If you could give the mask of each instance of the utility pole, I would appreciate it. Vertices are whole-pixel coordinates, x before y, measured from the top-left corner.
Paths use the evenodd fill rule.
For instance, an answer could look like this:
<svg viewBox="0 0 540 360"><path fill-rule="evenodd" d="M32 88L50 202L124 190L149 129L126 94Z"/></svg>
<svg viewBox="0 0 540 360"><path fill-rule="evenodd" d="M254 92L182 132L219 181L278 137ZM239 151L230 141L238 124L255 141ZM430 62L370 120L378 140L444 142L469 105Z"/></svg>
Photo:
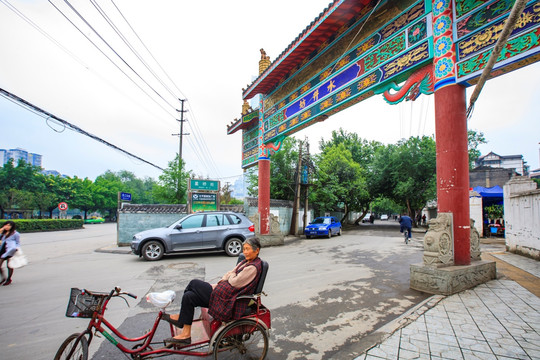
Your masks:
<svg viewBox="0 0 540 360"><path fill-rule="evenodd" d="M304 143L300 142L299 149L299 157L297 167L295 186L295 195L294 199L292 215L290 233L292 235L298 235L298 224L297 226L298 211L300 204L300 199L301 183L300 178L302 166L302 149Z"/></svg>
<svg viewBox="0 0 540 360"><path fill-rule="evenodd" d="M180 130L179 134L171 134L174 136L179 136L179 170L183 169L182 168L182 151L183 139L183 135L189 135L189 133L183 133L183 124L186 120L184 118L184 113L188 111L184 109L184 105L185 99L178 99L181 103L181 109L176 111L180 113L180 120L176 120L180 122Z"/></svg>
<svg viewBox="0 0 540 360"><path fill-rule="evenodd" d="M180 180L180 174L182 170L182 151L183 139L183 135L189 135L189 133L184 134L183 131L183 125L184 121L186 121L184 118L184 113L188 111L184 109L184 105L185 99L178 99L181 103L181 110L176 109L180 114L180 120L176 120L180 122L180 130L179 134L171 134L174 136L179 136L179 151L178 156L179 154L178 164L179 168L178 168L177 191L178 200L180 201L181 199L180 188L181 187Z"/></svg>
<svg viewBox="0 0 540 360"><path fill-rule="evenodd" d="M307 170L306 179L306 183L304 184L305 190L305 201L304 205L303 224L303 231L307 225L308 203L309 178L309 170L310 160L309 147L309 143L306 138L306 161L304 166L306 166Z"/></svg>

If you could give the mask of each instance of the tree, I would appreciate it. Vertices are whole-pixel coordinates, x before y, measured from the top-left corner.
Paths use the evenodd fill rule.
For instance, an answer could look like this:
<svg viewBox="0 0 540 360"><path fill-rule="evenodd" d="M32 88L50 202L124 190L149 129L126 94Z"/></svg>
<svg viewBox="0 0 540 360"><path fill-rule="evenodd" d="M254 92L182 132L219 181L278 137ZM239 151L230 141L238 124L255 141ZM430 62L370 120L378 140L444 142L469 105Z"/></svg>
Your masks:
<svg viewBox="0 0 540 360"><path fill-rule="evenodd" d="M295 178L298 159L298 154L300 142L294 138L285 138L279 151L271 155L270 182L270 190L271 198L283 200L294 200L296 179ZM258 167L253 167L247 170L247 188L249 196L257 196L258 192Z"/></svg>
<svg viewBox="0 0 540 360"><path fill-rule="evenodd" d="M487 142L482 132L478 132L474 130L468 130L468 148L469 164L469 168L472 169L475 167L475 161L480 157L481 153L478 149L478 146L482 144L486 144Z"/></svg>
<svg viewBox="0 0 540 360"><path fill-rule="evenodd" d="M95 204L95 209L98 210L104 214L108 214L108 218L115 218L117 214L116 215L118 204L118 192L122 191L124 187L120 177L115 173L109 170L97 177L94 182L93 193L93 200Z"/></svg>
<svg viewBox="0 0 540 360"><path fill-rule="evenodd" d="M415 219L414 215L422 209L428 201L436 198L436 152L434 139L425 136L421 137L412 137L406 140L402 140L395 145L389 145L381 148L376 152L371 174L371 180L376 193L381 196L387 197L406 209L411 218Z"/></svg>
<svg viewBox="0 0 540 360"><path fill-rule="evenodd" d="M18 161L17 166L14 166L14 162L11 158L4 166L0 168L0 217L3 218L5 210L9 208L16 208L30 210L34 210L34 202L37 198L36 194L41 194L45 189L40 172L41 169L26 162L22 159Z"/></svg>
<svg viewBox="0 0 540 360"><path fill-rule="evenodd" d="M332 131L332 136L330 140L326 142L323 140L320 141L320 150L324 152L325 149L336 145L343 144L350 152L353 160L361 166L364 175L366 179L366 192L363 192L363 195L356 198L354 209L349 210L359 212L362 214L353 222L357 225L369 211L370 204L377 194L372 187L372 183L370 180L370 169L377 149L383 146L380 142L374 141L369 141L361 138L355 133L350 133L340 127L339 131Z"/></svg>
<svg viewBox="0 0 540 360"><path fill-rule="evenodd" d="M333 210L337 208L338 204L342 203L345 209L345 213L341 221L345 220L349 212L357 210L365 198L369 196L367 189L367 184L361 166L353 160L351 153L342 142L341 144L330 146L326 146L325 150L316 159L317 169L314 182L315 187L311 194L313 203L318 207L320 211Z"/></svg>
<svg viewBox="0 0 540 360"><path fill-rule="evenodd" d="M87 219L87 213L92 210L96 210L96 204L94 200L94 190L95 186L93 182L87 178L81 179L74 177L71 182L71 186L73 190L73 194L70 206L73 208L78 208L84 212L84 219Z"/></svg>
<svg viewBox="0 0 540 360"><path fill-rule="evenodd" d="M187 204L187 191L188 181L191 176L191 171L184 170L185 164L183 160L180 168L178 154L177 154L176 158L168 163L168 166L159 177L157 184L153 187L153 195L156 200L161 203L172 204Z"/></svg>

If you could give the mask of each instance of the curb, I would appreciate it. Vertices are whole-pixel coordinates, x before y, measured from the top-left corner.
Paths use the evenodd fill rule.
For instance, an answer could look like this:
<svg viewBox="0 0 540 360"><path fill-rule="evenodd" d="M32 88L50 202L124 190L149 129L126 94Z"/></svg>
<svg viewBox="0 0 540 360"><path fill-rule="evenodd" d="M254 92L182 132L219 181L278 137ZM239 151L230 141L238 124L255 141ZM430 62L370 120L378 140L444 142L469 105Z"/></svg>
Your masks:
<svg viewBox="0 0 540 360"><path fill-rule="evenodd" d="M127 247L125 248L127 249L122 249L118 247L114 246L115 247L110 246L108 247L99 248L93 251L100 253L126 254L130 254L132 253L131 248Z"/></svg>

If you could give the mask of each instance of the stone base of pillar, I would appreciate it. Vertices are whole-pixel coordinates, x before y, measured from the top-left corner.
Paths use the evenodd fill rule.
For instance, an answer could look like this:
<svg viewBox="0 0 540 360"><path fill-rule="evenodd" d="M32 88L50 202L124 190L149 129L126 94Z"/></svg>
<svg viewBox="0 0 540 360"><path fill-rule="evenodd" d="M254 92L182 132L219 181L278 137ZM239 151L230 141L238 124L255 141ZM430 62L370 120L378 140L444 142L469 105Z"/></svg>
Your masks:
<svg viewBox="0 0 540 360"><path fill-rule="evenodd" d="M275 246L279 246L284 245L284 236L280 234L274 234L266 235L256 234L257 238L259 238L259 239L261 243L261 247Z"/></svg>
<svg viewBox="0 0 540 360"><path fill-rule="evenodd" d="M410 288L420 291L432 294L447 295L451 295L476 286L496 278L496 265L494 261L473 261L470 265L454 266L439 268L422 264L410 264Z"/></svg>

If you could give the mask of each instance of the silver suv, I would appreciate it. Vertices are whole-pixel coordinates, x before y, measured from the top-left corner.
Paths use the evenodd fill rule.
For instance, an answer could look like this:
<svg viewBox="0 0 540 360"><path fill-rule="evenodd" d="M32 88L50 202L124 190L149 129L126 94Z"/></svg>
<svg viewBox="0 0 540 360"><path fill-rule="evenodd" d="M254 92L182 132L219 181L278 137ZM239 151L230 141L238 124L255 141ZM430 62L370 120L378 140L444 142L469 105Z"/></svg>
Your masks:
<svg viewBox="0 0 540 360"><path fill-rule="evenodd" d="M239 213L227 212L205 212L188 215L167 227L148 230L135 234L131 243L131 248L133 253L140 256L149 261L160 260L164 254L189 251L214 250L224 250L228 256L238 256L242 251L242 245L243 241L254 236L254 225L247 217Z"/></svg>

